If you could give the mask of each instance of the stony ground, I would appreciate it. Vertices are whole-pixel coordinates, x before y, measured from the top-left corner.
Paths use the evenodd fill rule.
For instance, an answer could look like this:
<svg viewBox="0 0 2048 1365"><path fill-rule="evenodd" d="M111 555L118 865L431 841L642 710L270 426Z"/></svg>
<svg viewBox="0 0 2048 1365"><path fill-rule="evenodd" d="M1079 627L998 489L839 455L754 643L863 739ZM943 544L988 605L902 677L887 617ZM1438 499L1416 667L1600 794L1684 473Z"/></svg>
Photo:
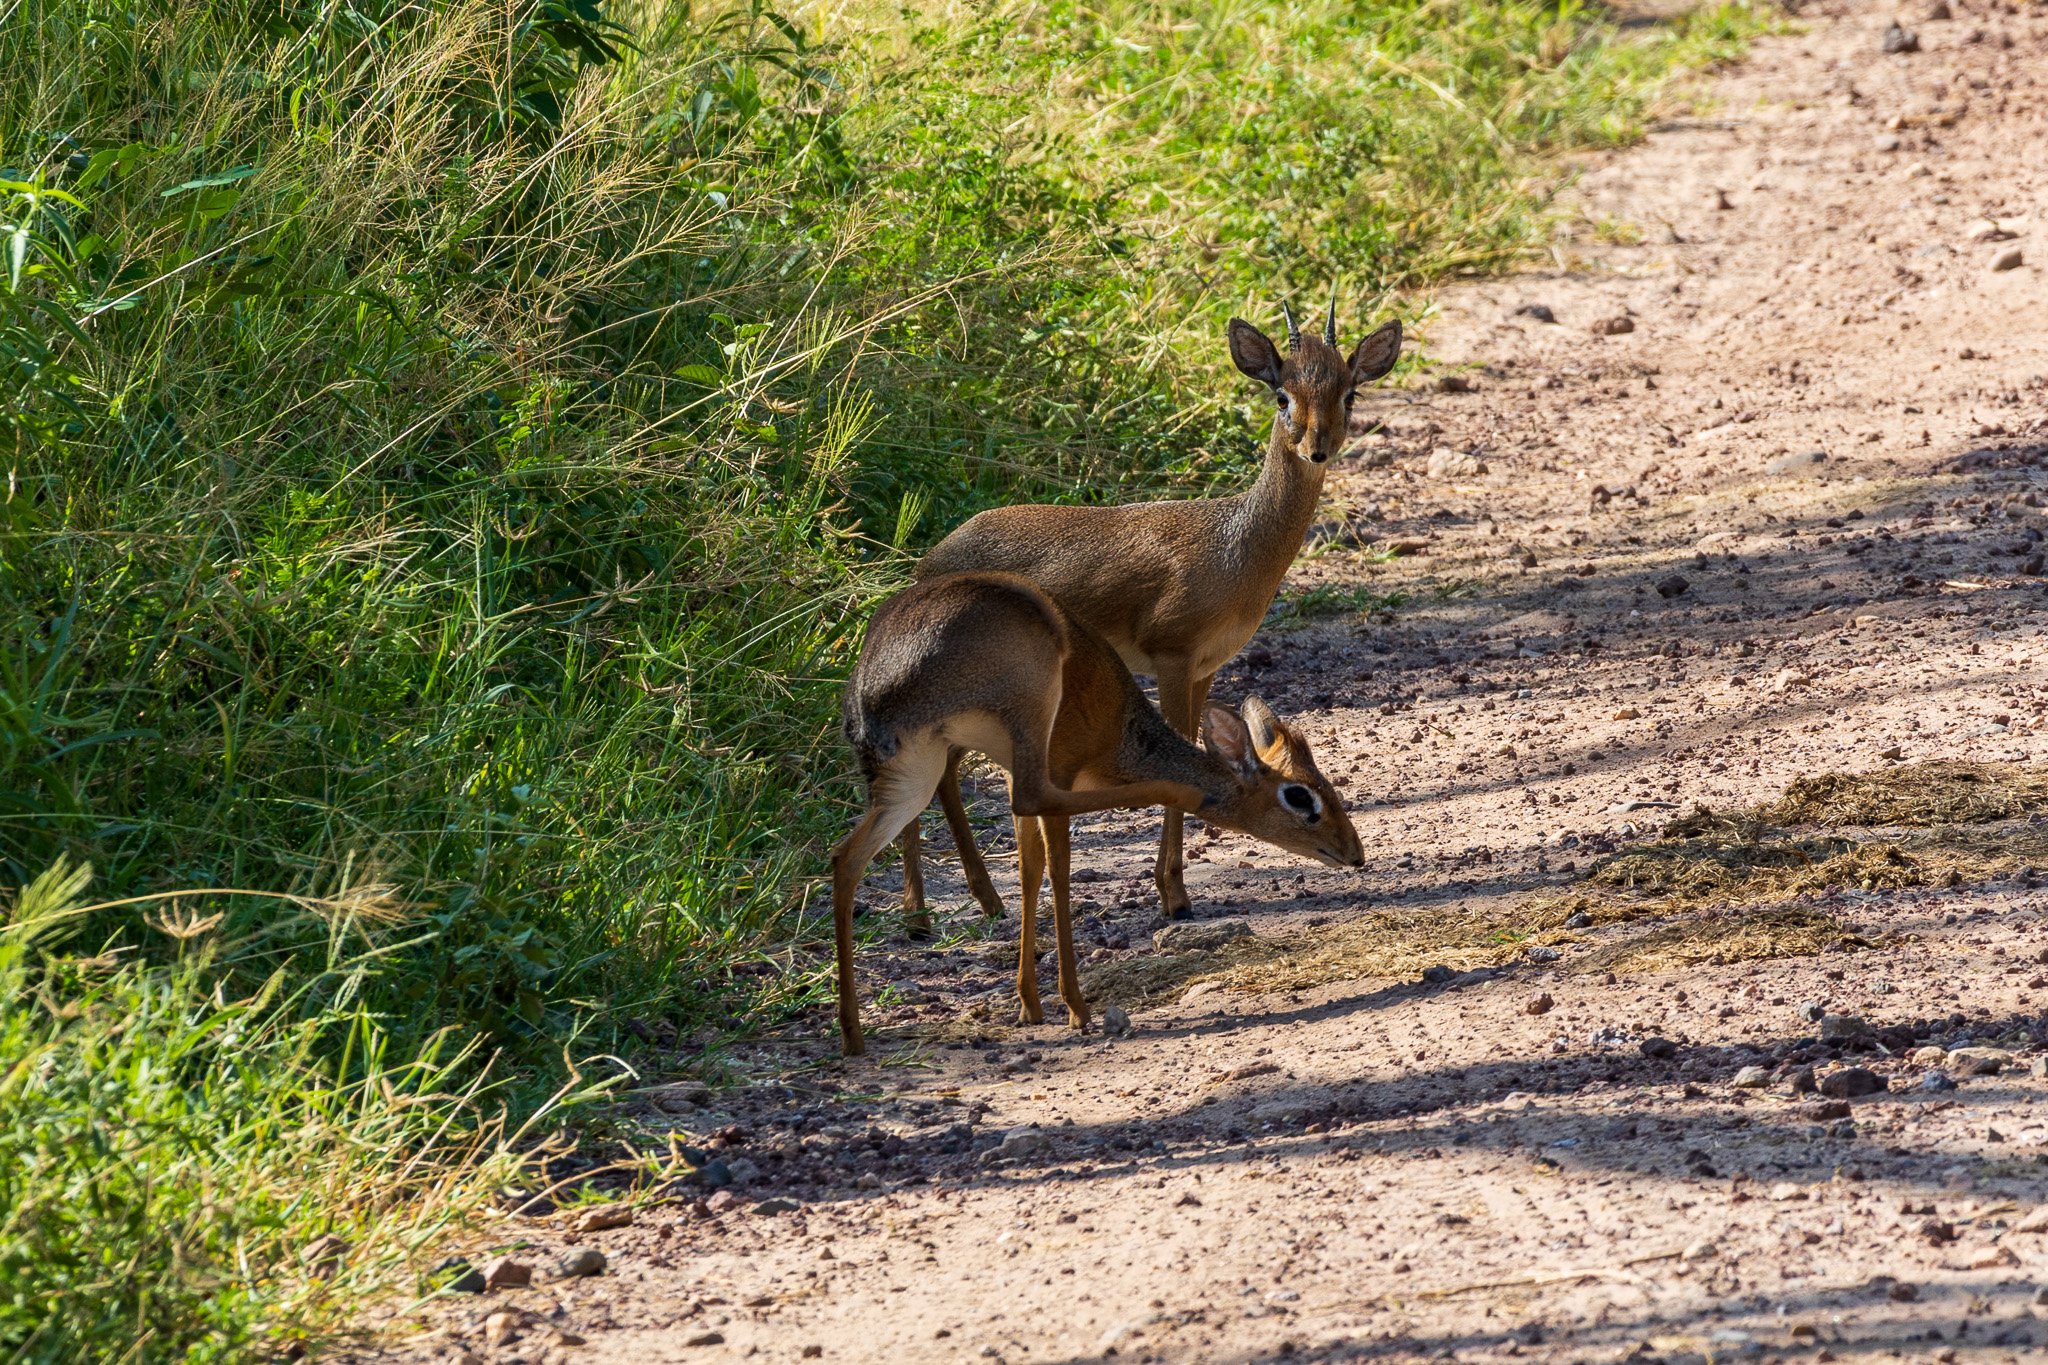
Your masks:
<svg viewBox="0 0 2048 1365"><path fill-rule="evenodd" d="M969 913L940 826L927 843L944 935L936 945L879 942L866 957L874 1055L841 1064L825 1015L715 1064L740 1087L664 1080L621 1114L622 1132L676 1132L705 1174L619 1228L578 1232L574 1213L510 1220L503 1239L536 1282L407 1312L384 1359L1002 1361L2037 1359L2048 1354L2048 1083L2029 1070L2048 1042L2048 902L2030 858L2048 863L2048 823L2006 810L1959 831L1820 831L1795 859L1876 858L1779 894L1663 899L1588 881L1645 846L1692 858L1792 838L1707 820L1693 845L1658 842L1662 825L1702 804L1729 816L1815 774L1900 772L1909 797L1934 763L2048 759L2042 531L2048 468L2048 5L1949 0L1950 18L1904 15L1919 50L1885 53L1889 6L1822 5L1698 88L1698 106L1589 172L1574 195L1579 229L1547 269L1451 291L1425 329L1429 381L1377 397L1276 623L1218 683L1226 700L1256 691L1302 724L1351 798L1368 865L1337 874L1204 831L1190 873L1198 915L1241 918L1255 934L1207 957L1154 952L1148 817L1091 821L1078 860L1084 945L1099 992L1132 1005L1128 1034L1012 1025L1005 926ZM979 794L992 849L1005 848L997 785ZM593 1249L605 1273L561 1279L550 1267ZM876 872L869 922L887 922L891 874Z"/></svg>

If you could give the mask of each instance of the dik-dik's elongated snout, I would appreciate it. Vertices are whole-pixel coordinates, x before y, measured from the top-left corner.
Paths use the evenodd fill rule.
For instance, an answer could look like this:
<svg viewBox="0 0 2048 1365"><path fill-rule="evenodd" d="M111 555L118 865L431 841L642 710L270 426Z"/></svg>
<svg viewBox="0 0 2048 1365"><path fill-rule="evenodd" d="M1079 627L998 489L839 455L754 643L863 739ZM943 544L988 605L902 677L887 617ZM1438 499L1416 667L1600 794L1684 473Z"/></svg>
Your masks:
<svg viewBox="0 0 2048 1365"><path fill-rule="evenodd" d="M1239 785L1233 799L1202 809L1202 818L1336 868L1363 866L1363 846L1336 791L1318 769L1305 738L1281 721L1261 699L1251 696L1238 711L1212 706L1205 717L1205 742L1210 752L1228 767Z"/></svg>

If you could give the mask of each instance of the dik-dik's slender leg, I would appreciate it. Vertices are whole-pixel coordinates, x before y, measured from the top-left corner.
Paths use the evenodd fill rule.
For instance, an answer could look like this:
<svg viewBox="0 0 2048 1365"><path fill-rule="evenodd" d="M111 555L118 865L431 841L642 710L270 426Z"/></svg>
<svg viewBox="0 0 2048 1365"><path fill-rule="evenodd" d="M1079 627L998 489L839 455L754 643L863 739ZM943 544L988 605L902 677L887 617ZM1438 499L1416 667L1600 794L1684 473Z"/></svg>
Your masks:
<svg viewBox="0 0 2048 1365"><path fill-rule="evenodd" d="M927 909L921 866L921 830L919 817L913 817L904 828L900 840L904 885L904 923L906 932L913 937L928 937L932 930L932 921Z"/></svg>
<svg viewBox="0 0 2048 1365"><path fill-rule="evenodd" d="M1164 915L1170 919L1187 918L1192 904L1184 888L1182 839L1183 831L1182 811L1170 807L1165 811L1161 841L1155 868L1155 881ZM1163 658L1156 660L1159 705L1164 718L1178 733L1194 739L1198 712L1193 701L1194 686L1185 659Z"/></svg>
<svg viewBox="0 0 2048 1365"><path fill-rule="evenodd" d="M1016 991L1020 1007L1019 1022L1034 1024L1043 1023L1043 1014L1036 976L1036 912L1040 887L1045 872L1046 846L1039 818L1019 814L1014 820L1019 859L1021 919ZM1059 901L1055 896L1056 915Z"/></svg>
<svg viewBox="0 0 2048 1365"><path fill-rule="evenodd" d="M832 853L838 1008L843 1054L850 1056L863 1055L865 1048L859 1017L859 1004L853 968L853 903L862 876L873 857L888 841L893 832L885 827L886 811L873 806Z"/></svg>
<svg viewBox="0 0 2048 1365"><path fill-rule="evenodd" d="M1085 1030L1089 1020L1089 1012L1078 978L1069 901L1070 845L1069 821L1064 817L1045 817L1040 820L1051 873L1059 973L1058 990L1069 1011L1069 1021L1072 1028Z"/></svg>
<svg viewBox="0 0 2048 1365"><path fill-rule="evenodd" d="M962 796L959 780L959 766L963 751L955 749L949 754L947 768L940 785L940 798L966 881L986 917L1001 917L1004 908L977 847Z"/></svg>

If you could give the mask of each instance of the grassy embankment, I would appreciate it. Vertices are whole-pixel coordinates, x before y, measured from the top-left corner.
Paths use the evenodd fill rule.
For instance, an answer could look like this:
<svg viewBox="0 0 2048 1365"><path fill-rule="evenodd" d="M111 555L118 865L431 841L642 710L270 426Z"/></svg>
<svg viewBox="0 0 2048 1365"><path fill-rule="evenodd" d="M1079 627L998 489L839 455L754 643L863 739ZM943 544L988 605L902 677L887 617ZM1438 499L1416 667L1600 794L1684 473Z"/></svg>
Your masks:
<svg viewBox="0 0 2048 1365"><path fill-rule="evenodd" d="M800 1007L814 990L800 892L849 795L829 718L864 607L901 578L906 552L994 498L1103 498L1244 475L1263 406L1223 363L1222 320L1341 287L1347 335L1434 277L1506 264L1543 235L1547 154L1625 139L1664 75L1733 49L1752 20L1738 9L1625 35L1578 5L1131 3L805 9L589 3L0 0L0 690L0 886L90 864L9 898L0 949L0 1352L23 1358L225 1359L331 1322L499 1178L503 1111L537 1113L562 1057L604 1053L621 1035L732 1029ZM326 1280L299 1255L330 1232L353 1245Z"/></svg>

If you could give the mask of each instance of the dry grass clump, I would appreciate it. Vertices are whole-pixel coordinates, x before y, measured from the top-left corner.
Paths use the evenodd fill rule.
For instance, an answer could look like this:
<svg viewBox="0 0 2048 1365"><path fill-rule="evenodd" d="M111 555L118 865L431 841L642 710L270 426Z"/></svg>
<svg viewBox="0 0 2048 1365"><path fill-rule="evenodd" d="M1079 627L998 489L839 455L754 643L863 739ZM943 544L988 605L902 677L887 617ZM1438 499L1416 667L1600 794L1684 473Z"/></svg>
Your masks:
<svg viewBox="0 0 2048 1365"><path fill-rule="evenodd" d="M1894 842L1861 843L1842 838L1746 838L1708 835L1646 845L1598 861L1583 877L1584 884L1634 895L1655 903L1654 913L1668 913L1706 904L1740 905L1838 889L1897 890L1926 884L1926 870Z"/></svg>
<svg viewBox="0 0 2048 1365"><path fill-rule="evenodd" d="M1608 945L1574 960L1571 967L1578 972L1655 972L1702 964L1727 965L1735 962L1815 955L1829 951L1872 946L1870 941L1854 933L1833 916L1806 907L1782 907L1751 911L1714 911L1661 926Z"/></svg>
<svg viewBox="0 0 2048 1365"><path fill-rule="evenodd" d="M1777 800L1754 813L1772 824L1828 827L1931 826L1983 823L2014 819L2048 811L2048 769L2037 765L1932 761L1863 774L1824 773L1795 780Z"/></svg>
<svg viewBox="0 0 2048 1365"><path fill-rule="evenodd" d="M1561 924L1570 911L1554 903L1534 902L1512 907L1461 911L1438 908L1379 911L1279 939L1243 938L1216 950L1164 956L1145 956L1104 964L1083 973L1084 990L1091 1001L1137 1007L1174 999L1197 981L1216 980L1230 990L1249 993L1273 993L1309 989L1338 981L1368 978L1413 978L1432 965L1464 970L1510 962L1527 947L1574 941Z"/></svg>

